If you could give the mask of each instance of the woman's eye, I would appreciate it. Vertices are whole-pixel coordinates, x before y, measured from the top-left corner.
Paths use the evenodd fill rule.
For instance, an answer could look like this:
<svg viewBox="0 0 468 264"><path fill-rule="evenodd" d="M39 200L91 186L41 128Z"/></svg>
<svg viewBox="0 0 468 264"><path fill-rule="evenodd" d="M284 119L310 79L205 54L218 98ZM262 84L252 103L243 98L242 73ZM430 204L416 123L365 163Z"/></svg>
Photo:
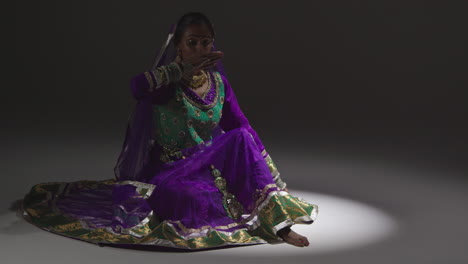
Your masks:
<svg viewBox="0 0 468 264"><path fill-rule="evenodd" d="M187 42L188 45L191 46L195 46L197 43L197 41L192 39L189 39Z"/></svg>
<svg viewBox="0 0 468 264"><path fill-rule="evenodd" d="M212 41L208 39L204 39L206 40L203 40L202 44L204 45L202 46L208 46L211 42Z"/></svg>

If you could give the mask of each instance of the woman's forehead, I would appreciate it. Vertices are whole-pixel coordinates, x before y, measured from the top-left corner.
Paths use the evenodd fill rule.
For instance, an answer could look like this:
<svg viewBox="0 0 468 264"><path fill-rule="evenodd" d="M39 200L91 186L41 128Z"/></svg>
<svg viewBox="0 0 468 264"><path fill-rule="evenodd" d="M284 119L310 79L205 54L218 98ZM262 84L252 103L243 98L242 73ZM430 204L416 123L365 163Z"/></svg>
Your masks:
<svg viewBox="0 0 468 264"><path fill-rule="evenodd" d="M202 38L207 37L211 38L212 36L210 29L204 24L192 24L194 25L190 25L185 28L183 36L186 37L193 37Z"/></svg>

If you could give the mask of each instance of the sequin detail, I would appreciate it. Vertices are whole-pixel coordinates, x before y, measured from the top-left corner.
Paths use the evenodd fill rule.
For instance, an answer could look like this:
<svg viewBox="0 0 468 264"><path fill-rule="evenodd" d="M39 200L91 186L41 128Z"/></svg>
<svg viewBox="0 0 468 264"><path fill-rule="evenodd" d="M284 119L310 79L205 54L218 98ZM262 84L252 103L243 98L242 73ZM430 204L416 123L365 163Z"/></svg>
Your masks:
<svg viewBox="0 0 468 264"><path fill-rule="evenodd" d="M212 164L211 167L211 173L214 178L215 185L223 195L223 206L229 217L235 219L239 219L243 213L243 205L238 202L236 196L231 193L227 191L227 184L225 179L221 176L221 172L216 168Z"/></svg>

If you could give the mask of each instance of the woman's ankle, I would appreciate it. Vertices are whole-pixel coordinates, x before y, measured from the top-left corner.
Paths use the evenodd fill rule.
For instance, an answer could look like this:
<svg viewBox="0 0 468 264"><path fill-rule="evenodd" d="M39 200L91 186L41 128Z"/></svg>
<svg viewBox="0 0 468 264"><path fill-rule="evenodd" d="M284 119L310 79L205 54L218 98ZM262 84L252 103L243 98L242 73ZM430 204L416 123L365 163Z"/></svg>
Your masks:
<svg viewBox="0 0 468 264"><path fill-rule="evenodd" d="M279 232L278 230L276 234L279 236L283 236L288 234L291 230L290 226L286 226L288 227L285 227L279 230Z"/></svg>

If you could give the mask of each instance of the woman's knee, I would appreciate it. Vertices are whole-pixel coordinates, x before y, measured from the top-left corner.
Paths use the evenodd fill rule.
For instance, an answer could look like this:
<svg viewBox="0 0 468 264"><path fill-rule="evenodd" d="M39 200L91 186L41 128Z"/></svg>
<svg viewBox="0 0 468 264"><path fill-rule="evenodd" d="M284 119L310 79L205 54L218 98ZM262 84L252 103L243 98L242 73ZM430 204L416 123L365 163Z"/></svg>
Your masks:
<svg viewBox="0 0 468 264"><path fill-rule="evenodd" d="M232 134L233 135L248 138L252 138L253 140L253 137L249 131L244 127L240 127L235 129L234 129L230 131Z"/></svg>

